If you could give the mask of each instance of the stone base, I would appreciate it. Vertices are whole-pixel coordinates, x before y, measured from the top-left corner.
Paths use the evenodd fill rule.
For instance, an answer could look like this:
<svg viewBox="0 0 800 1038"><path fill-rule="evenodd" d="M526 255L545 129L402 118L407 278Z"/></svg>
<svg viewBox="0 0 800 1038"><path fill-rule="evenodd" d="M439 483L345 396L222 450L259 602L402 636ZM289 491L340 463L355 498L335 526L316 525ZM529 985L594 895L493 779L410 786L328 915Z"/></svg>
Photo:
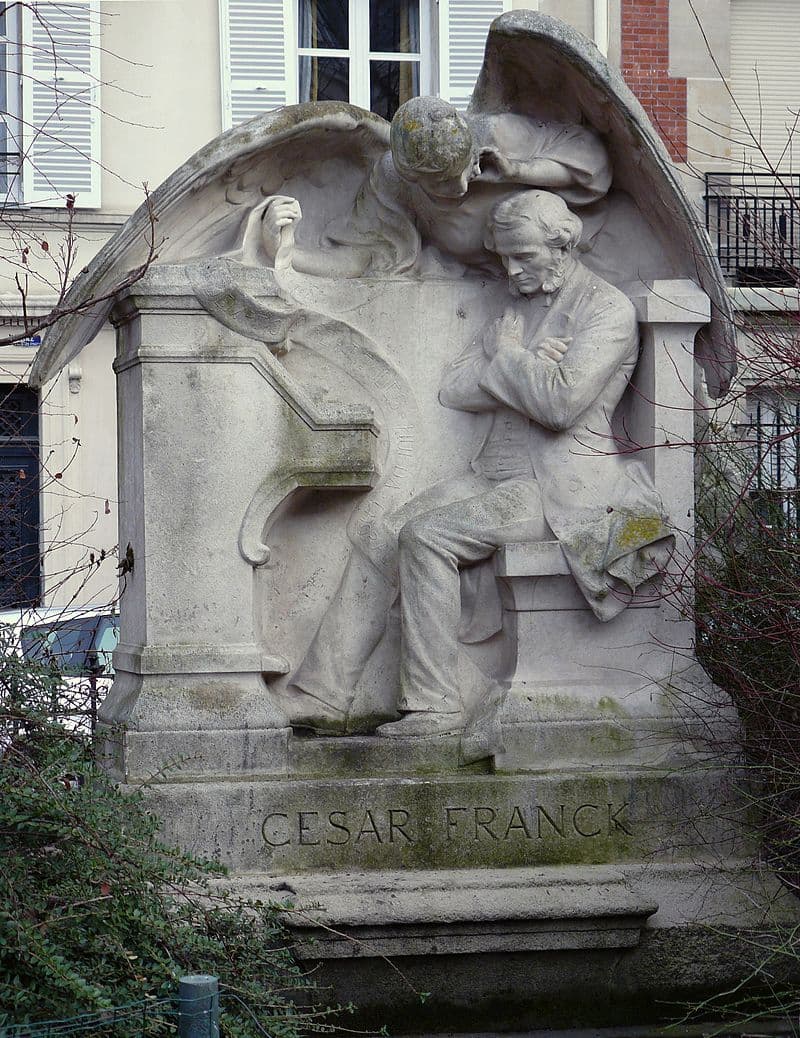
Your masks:
<svg viewBox="0 0 800 1038"><path fill-rule="evenodd" d="M549 755L538 770L503 775L486 760L462 767L458 739L390 740L374 736L326 739L290 735L286 741L283 772L204 781L178 775L149 789L151 805L163 818L163 836L196 854L213 856L231 868L231 882L243 896L285 904L301 958L316 964L322 999L355 1003L361 1008L351 1023L372 1033L387 1024L393 1032L441 1033L625 1025L674 1019L677 1002L696 1000L747 977L747 942L723 936L727 927L740 931L763 924L748 832L748 804L729 761L712 761L687 746L667 764L553 765Z"/></svg>
<svg viewBox="0 0 800 1038"><path fill-rule="evenodd" d="M105 728L102 749L104 764L114 777L129 783L177 781L214 782L235 778L247 780L285 774L291 728L263 728L218 729L203 731L146 731Z"/></svg>
<svg viewBox="0 0 800 1038"><path fill-rule="evenodd" d="M647 918L657 911L657 902L631 890L620 870L600 867L572 868L388 872L314 873L303 876L240 881L241 886L263 897L265 888L290 892L294 905L320 905L292 916L292 925L301 937L299 956L309 960L419 955L440 955L603 948L614 949L637 946Z"/></svg>
<svg viewBox="0 0 800 1038"><path fill-rule="evenodd" d="M703 926L645 928L639 943L633 948L598 948L459 954L397 956L389 960L378 957L322 960L313 974L317 983L328 990L321 996L356 1005L355 1015L345 1017L342 1024L376 1035L383 1026L392 1034L442 1036L483 1034L494 1038L509 1031L519 1037L565 1029L561 1038L577 1038L573 1029L586 1029L580 1038L595 1038L603 1027L607 1038L620 1038L628 1027L638 1026L637 1038L649 1033L654 1038L662 1026L681 1019L689 1006L698 1005L716 992L733 989L750 974L754 961L752 934L745 931L729 936ZM715 1026L695 1033L698 1037L719 1032Z"/></svg>
<svg viewBox="0 0 800 1038"><path fill-rule="evenodd" d="M98 714L104 735L103 751L107 766L114 776L129 782L208 780L286 775L290 729L286 718L266 691L261 672L164 673L141 666L142 658L161 665L168 654L174 665L177 653L140 653L135 663L139 670L118 670L112 687ZM131 666L131 652L116 650L115 665Z"/></svg>
<svg viewBox="0 0 800 1038"><path fill-rule="evenodd" d="M150 795L164 822L164 836L194 853L216 857L232 870L293 874L321 869L370 870L538 867L548 865L589 865L649 860L654 854L675 854L679 846L681 859L727 840L739 806L731 801L731 774L723 769L597 768L510 776L482 774L374 775L356 779L283 777L207 782L167 782L154 786ZM692 841L686 848L686 824L692 824Z"/></svg>
<svg viewBox="0 0 800 1038"><path fill-rule="evenodd" d="M695 766L702 760L718 760L721 747L735 747L738 723L729 711L720 710L716 717L709 717L706 710L702 716L654 716L646 719L628 716L613 703L595 712L595 716L567 716L562 704L561 717L547 716L548 707L555 711L554 701L542 696L528 697L523 688L512 689L505 702L500 720L500 736L493 757L493 770L497 773L531 773L569 768L604 767L653 767L671 770Z"/></svg>
<svg viewBox="0 0 800 1038"><path fill-rule="evenodd" d="M287 920L297 936L297 953L313 971L323 998L357 1005L356 1015L345 1024L373 1034L386 1025L392 1032L451 1035L453 1031L502 1033L577 1027L596 1028L655 1025L680 1019L685 1006L745 981L757 957L749 929L764 925L757 906L774 896L743 861L730 860L701 863L633 863L616 868L609 866L454 870L317 872L281 876L258 874L237 877L236 886L242 894L287 905Z"/></svg>

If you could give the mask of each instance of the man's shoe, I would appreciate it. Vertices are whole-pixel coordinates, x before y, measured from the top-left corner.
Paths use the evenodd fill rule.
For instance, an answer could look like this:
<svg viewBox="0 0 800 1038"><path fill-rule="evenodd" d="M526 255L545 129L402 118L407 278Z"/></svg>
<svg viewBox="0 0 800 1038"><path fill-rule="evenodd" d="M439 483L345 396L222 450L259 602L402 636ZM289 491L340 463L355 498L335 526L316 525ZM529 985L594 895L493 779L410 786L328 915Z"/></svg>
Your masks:
<svg viewBox="0 0 800 1038"><path fill-rule="evenodd" d="M307 729L320 736L342 736L346 734L347 712L325 703L301 689L298 685L291 685L284 698L291 728Z"/></svg>
<svg viewBox="0 0 800 1038"><path fill-rule="evenodd" d="M461 712L449 713L441 713L430 711L412 711L405 713L400 720L381 725L377 730L377 734L384 737L430 737L456 735L464 729L464 717Z"/></svg>

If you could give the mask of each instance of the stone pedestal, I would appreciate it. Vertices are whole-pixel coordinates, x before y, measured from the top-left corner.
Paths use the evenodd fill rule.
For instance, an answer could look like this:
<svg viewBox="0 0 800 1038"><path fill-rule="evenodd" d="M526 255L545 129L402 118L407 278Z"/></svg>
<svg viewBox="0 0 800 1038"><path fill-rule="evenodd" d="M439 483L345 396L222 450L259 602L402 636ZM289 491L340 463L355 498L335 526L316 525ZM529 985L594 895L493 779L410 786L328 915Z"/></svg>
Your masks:
<svg viewBox="0 0 800 1038"><path fill-rule="evenodd" d="M499 775L487 763L461 765L457 740L320 739L291 736L286 775L227 781L162 783L151 789L151 804L164 820L164 836L197 853L211 854L231 867L236 888L245 895L289 904L299 954L336 999L351 1000L360 1008L353 1025L425 1034L539 1030L543 1028L639 1024L669 1019L676 999L696 998L740 976L746 945L737 949L719 934L757 925L758 878L749 871L745 802L738 797L736 779L723 760L710 761L686 749L679 767L614 762L587 766L550 758L556 740L549 734L533 745L543 750L536 769L528 752L527 773ZM416 992L431 992L423 1005Z"/></svg>
<svg viewBox="0 0 800 1038"><path fill-rule="evenodd" d="M486 299L476 282L295 284L296 312L315 322L314 349L283 354L280 326L267 344L236 328L224 294L209 301L200 266L155 268L117 303L122 546L130 545L115 682L102 717L123 731L111 750L117 773L132 780L149 777L179 758L179 767L159 774L149 793L167 839L224 862L242 893L301 906L290 918L302 958L325 964L319 978L363 1007L363 1026L413 1030L563 1026L601 1020L595 1005L607 1005L609 1024L641 1010L656 987L675 999L720 980L710 964L687 983L685 947L708 923L748 925L745 901L723 877L741 871L748 852L740 832L746 810L725 763L709 756L705 735L731 718L724 704L692 713L686 685L699 674L692 652L692 629L675 598L642 596L606 625L588 611L557 542L510 544L494 557L516 661L499 718L501 743L482 759L466 765L461 739L313 738L291 733L279 705L290 665L302 657L352 546L337 528L365 532L379 511L352 494L375 485L378 501L399 503L470 458L470 417L447 411L436 401L437 371L485 321ZM620 413L620 431L641 453L677 527L676 571L690 558L692 499L692 341L706 317L707 298L689 282L671 282L633 289L644 344L639 369ZM386 642L369 677L389 711L396 692L396 646ZM256 306L279 307L272 275L242 268L240 288ZM386 955L431 1000L424 1007L386 962ZM342 374L336 389L348 403L331 403L332 368ZM425 372L417 386L402 381L404 368ZM417 449L420 428L430 449Z"/></svg>

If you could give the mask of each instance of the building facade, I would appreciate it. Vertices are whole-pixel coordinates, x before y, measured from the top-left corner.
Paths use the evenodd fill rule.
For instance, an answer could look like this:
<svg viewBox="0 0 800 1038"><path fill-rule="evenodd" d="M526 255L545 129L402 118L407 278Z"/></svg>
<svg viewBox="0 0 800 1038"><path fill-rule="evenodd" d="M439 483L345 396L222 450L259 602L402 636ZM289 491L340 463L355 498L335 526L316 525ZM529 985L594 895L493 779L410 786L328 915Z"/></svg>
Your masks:
<svg viewBox="0 0 800 1038"><path fill-rule="evenodd" d="M465 108L481 63L483 43L492 18L512 7L534 8L563 19L590 38L621 70L653 121L707 222L744 323L791 336L798 303L791 275L800 233L793 167L793 132L800 107L800 7L795 0L380 0L85 0L37 1L0 13L0 108L4 113L5 197L0 278L0 331L18 340L0 348L0 609L23 602L106 604L117 594L116 423L113 330L109 327L38 397L26 384L26 374L41 337L35 321L57 301L61 284L82 267L143 199L143 183L154 186L221 131L265 110L305 100L348 100L390 118L400 102L417 93L435 93ZM738 417L742 422L791 422L797 405L776 372L776 386L740 398ZM788 439L779 478L789 491L798 484L796 439Z"/></svg>

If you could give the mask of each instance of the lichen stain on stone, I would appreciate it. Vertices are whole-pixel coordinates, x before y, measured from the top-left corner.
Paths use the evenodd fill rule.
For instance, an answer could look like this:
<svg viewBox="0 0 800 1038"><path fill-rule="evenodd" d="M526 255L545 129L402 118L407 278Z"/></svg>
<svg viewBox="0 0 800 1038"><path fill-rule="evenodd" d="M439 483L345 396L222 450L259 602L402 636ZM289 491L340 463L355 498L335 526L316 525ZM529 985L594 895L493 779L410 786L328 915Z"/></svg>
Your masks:
<svg viewBox="0 0 800 1038"><path fill-rule="evenodd" d="M621 717L626 718L630 716L619 703L616 699L610 696L603 696L598 701L597 705L599 710Z"/></svg>
<svg viewBox="0 0 800 1038"><path fill-rule="evenodd" d="M617 538L617 542L621 548L635 548L653 542L663 535L664 529L661 517L657 515L640 515L627 518Z"/></svg>
<svg viewBox="0 0 800 1038"><path fill-rule="evenodd" d="M633 740L631 734L612 727L598 733L589 736L589 743L596 754L603 756L614 756L633 749Z"/></svg>
<svg viewBox="0 0 800 1038"><path fill-rule="evenodd" d="M237 300L233 292L229 291L222 296L221 305L227 315L231 318L235 316Z"/></svg>
<svg viewBox="0 0 800 1038"><path fill-rule="evenodd" d="M198 709L215 712L233 708L241 697L240 691L233 685L227 687L214 682L210 682L197 685L187 690L187 700Z"/></svg>

